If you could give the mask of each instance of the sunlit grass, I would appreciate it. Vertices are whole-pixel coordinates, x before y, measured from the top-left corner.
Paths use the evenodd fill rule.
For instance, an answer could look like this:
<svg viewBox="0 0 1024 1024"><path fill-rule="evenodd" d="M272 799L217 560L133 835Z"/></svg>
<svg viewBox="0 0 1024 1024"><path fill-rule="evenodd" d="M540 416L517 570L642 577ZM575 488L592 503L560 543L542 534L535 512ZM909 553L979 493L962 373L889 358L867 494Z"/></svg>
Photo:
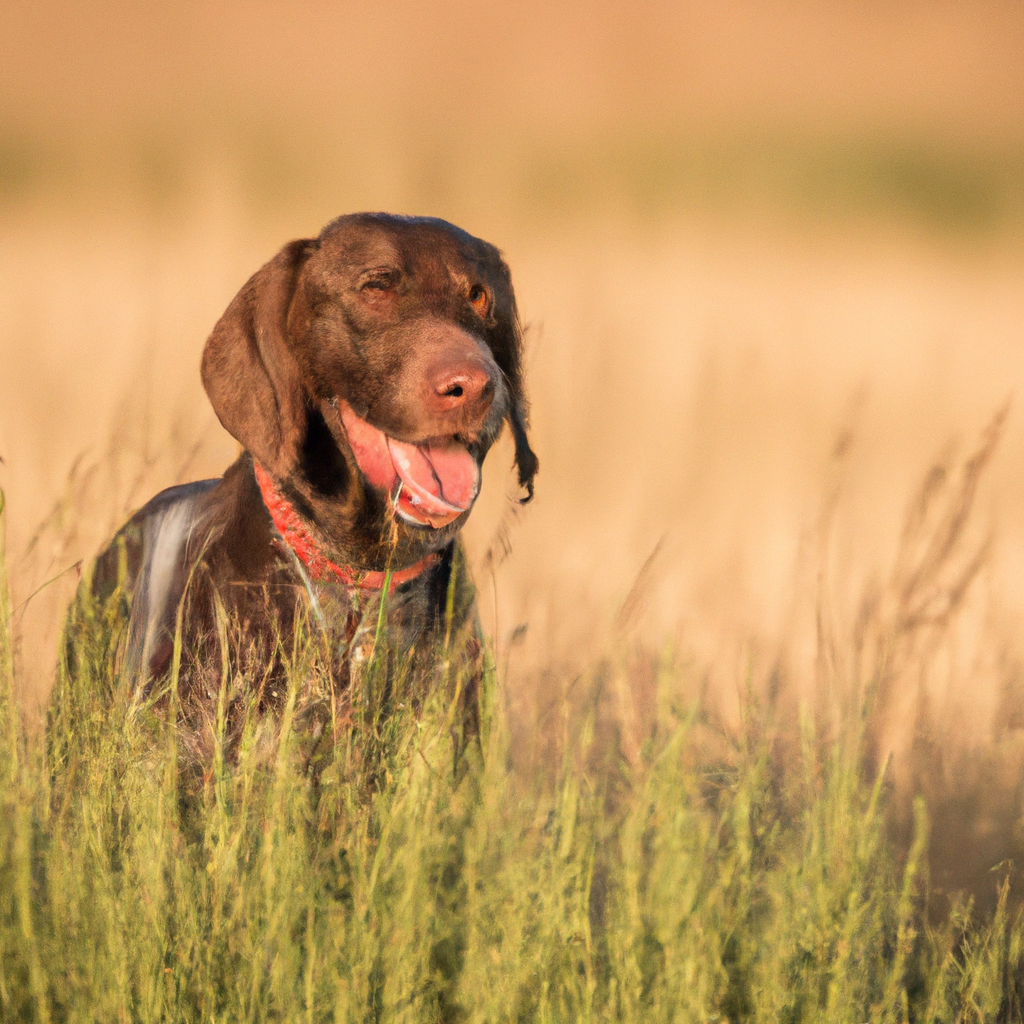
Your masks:
<svg viewBox="0 0 1024 1024"><path fill-rule="evenodd" d="M329 693L312 640L288 648L288 696L278 724L249 712L229 745L226 708L247 682L226 673L213 724L214 751L201 765L188 757L175 721L175 686L142 701L114 667L118 617L107 606L84 628L74 620L46 740L23 729L12 697L11 618L6 585L0 588L0 736L0 1019L52 1021L491 1021L680 1020L979 1021L1019 1019L1024 930L1004 882L994 914L978 915L964 898L940 904L931 897L927 860L928 808L918 799L910 843L895 845L886 826L887 774L873 769L872 725L895 661L914 639L907 615L878 616L873 655L859 699L784 721L782 705L747 686L740 730L722 731L685 677L693 670L668 650L655 660L657 707L637 756L625 757L594 702L567 702L554 722L556 761L537 773L519 770L493 671L480 692L480 730L467 733L458 670L440 649L430 678L404 670L377 656L330 720L333 742L313 760L303 714L313 694ZM906 609L924 592L955 597L975 562L962 537L974 483L998 435L998 418L955 487L944 496L927 483L908 521L900 591ZM591 672L591 687L631 689L637 660L613 649Z"/></svg>

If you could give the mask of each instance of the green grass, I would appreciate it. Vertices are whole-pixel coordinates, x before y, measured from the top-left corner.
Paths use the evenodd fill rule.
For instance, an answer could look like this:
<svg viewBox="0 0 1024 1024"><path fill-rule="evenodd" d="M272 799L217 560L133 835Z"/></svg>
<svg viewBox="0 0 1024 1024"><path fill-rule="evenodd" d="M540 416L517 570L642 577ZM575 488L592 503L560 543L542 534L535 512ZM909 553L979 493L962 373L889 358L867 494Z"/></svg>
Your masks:
<svg viewBox="0 0 1024 1024"><path fill-rule="evenodd" d="M48 741L23 729L13 698L12 627L7 587L0 578L0 1019L6 1021L769 1021L981 1021L1021 1019L1024 930L1004 882L995 914L982 918L964 899L938 911L927 881L927 808L917 801L912 841L898 848L887 836L885 775L867 771L868 697L826 729L802 714L797 729L780 728L779 710L748 689L740 732L717 732L706 708L682 700L688 669L666 651L657 664L658 707L638 757L625 759L598 701L565 705L548 747L558 755L540 772L519 769L492 672L482 692L480 736L461 736L459 695L439 684L421 701L422 681L399 671L388 699L381 698L382 658L373 663L335 723L337 739L310 770L299 711L319 669L301 643L290 651L289 692L279 731L249 714L234 763L218 743L198 774L183 755L172 711L130 697L130 682L111 674L107 654L76 634L77 689L51 722ZM591 692L631 685L632 660L612 655L594 667ZM224 740L227 705L245 681L225 679L213 734ZM915 574L932 588L937 564L928 545ZM963 515L935 535L952 550Z"/></svg>

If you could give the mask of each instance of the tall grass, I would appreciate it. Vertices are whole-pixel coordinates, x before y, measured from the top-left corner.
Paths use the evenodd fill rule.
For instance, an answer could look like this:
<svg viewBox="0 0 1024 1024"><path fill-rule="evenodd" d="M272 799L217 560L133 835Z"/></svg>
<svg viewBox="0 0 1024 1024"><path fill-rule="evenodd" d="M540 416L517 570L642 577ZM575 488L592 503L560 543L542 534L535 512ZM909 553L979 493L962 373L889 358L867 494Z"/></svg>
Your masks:
<svg viewBox="0 0 1024 1024"><path fill-rule="evenodd" d="M213 731L215 747L198 774L183 755L171 687L167 703L136 698L109 656L116 620L70 635L76 677L58 680L58 693L75 695L51 720L48 743L24 728L13 700L12 625L5 579L0 587L0 1019L38 1021L905 1021L1021 1020L1024 929L1004 881L994 913L983 917L963 898L936 914L927 871L928 808L916 800L909 843L895 844L885 822L889 789L873 723L890 687L895 656L908 657L917 583L949 598L927 621L932 629L977 568L971 552L952 567L977 477L998 432L998 422L943 505L933 483L909 523L894 612L864 612L875 623L869 671L836 720L801 711L796 724L781 721L781 705L748 687L742 728L727 735L700 701L685 700L691 669L667 649L655 662L657 709L637 756L626 759L596 701L561 709L556 762L540 772L518 772L495 674L489 669L480 698L479 729L465 736L458 661L439 649L436 671L456 676L424 692L414 674L377 655L331 718L331 742L312 765L302 713L310 692L328 692L310 642L290 649L285 710L273 726L250 710L228 757L227 707L246 683L225 672ZM592 669L592 691L632 687L636 660L614 652ZM860 666L870 645L864 641L848 660Z"/></svg>

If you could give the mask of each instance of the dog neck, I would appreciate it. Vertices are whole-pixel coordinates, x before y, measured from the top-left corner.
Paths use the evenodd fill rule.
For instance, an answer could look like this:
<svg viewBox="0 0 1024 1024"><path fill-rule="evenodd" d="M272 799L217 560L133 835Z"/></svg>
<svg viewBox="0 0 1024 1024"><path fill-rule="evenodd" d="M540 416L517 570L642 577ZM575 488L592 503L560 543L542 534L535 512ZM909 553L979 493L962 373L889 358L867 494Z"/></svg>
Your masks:
<svg viewBox="0 0 1024 1024"><path fill-rule="evenodd" d="M280 536L304 565L311 579L319 583L341 584L362 590L381 591L387 585L389 594L399 585L415 578L439 561L438 554L431 554L408 567L390 573L372 570L362 570L336 563L328 558L292 504L278 490L269 474L257 461L253 460L255 475L263 501Z"/></svg>

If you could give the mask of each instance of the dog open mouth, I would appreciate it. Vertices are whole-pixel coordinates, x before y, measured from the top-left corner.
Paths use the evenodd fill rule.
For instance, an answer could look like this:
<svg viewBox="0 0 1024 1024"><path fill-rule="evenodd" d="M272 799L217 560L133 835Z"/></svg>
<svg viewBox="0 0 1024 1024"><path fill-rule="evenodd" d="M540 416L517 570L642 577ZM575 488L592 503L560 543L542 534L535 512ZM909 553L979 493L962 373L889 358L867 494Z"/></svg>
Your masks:
<svg viewBox="0 0 1024 1024"><path fill-rule="evenodd" d="M464 444L453 439L432 441L420 444L403 442L389 436L357 415L348 403L339 398L337 402L340 417L358 466L369 484L383 489L393 496L398 491L396 510L400 517L413 525L437 528L445 526L470 509L479 491L480 475L477 463Z"/></svg>

